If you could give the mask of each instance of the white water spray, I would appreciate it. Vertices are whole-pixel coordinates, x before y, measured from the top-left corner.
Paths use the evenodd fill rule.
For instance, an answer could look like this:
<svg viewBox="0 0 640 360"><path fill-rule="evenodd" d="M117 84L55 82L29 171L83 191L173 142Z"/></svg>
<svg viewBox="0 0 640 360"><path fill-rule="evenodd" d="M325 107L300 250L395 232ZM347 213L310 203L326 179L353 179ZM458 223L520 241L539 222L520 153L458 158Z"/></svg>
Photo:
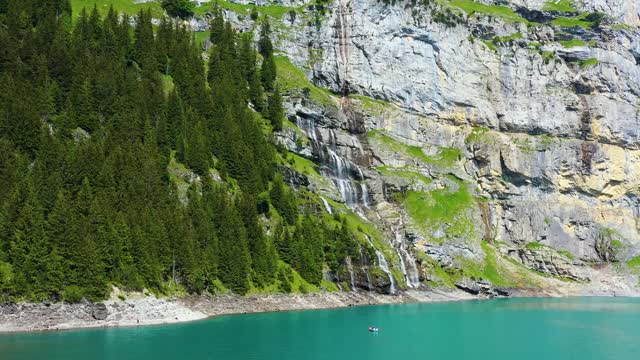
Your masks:
<svg viewBox="0 0 640 360"><path fill-rule="evenodd" d="M365 235L365 237L369 243L374 249L377 257L379 265L383 272L388 276L390 283L390 293L395 295L396 291L396 283L394 278L390 270L388 263L383 255L375 246L371 240L369 236Z"/></svg>
<svg viewBox="0 0 640 360"><path fill-rule="evenodd" d="M325 198L320 196L321 201L322 201L326 211L331 215L333 214L333 213L332 209L330 205Z"/></svg>
<svg viewBox="0 0 640 360"><path fill-rule="evenodd" d="M347 257L345 261L346 261L347 268L350 276L350 285L351 289L353 292L357 292L357 289L355 285L355 279L353 267L351 257Z"/></svg>

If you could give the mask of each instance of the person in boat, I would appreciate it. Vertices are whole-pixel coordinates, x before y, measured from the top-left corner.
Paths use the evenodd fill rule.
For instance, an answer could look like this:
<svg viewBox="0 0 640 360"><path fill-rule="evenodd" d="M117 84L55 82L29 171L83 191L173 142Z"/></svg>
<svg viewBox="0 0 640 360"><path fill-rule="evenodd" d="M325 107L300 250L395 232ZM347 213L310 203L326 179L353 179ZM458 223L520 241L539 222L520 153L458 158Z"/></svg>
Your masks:
<svg viewBox="0 0 640 360"><path fill-rule="evenodd" d="M379 330L379 328L371 326L367 329L371 332L378 332Z"/></svg>

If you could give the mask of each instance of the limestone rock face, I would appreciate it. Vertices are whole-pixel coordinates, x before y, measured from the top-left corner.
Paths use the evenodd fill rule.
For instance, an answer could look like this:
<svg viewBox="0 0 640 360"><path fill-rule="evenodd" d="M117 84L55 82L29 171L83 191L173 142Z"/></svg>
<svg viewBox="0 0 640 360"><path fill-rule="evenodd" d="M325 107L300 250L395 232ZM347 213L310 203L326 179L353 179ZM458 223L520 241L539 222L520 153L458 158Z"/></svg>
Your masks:
<svg viewBox="0 0 640 360"><path fill-rule="evenodd" d="M564 255L560 255L556 252L549 248L542 247L535 249L520 249L516 251L511 255L516 257L526 266L537 271L547 274L567 279L578 281L588 281L589 278L579 274L579 270L576 269L571 262L571 260Z"/></svg>
<svg viewBox="0 0 640 360"><path fill-rule="evenodd" d="M286 89L286 115L296 127L287 127L274 138L291 152L315 163L317 173L306 173L310 191L352 210L385 234L390 247L383 255L404 287L414 278L409 263L417 264L418 278L453 287L465 287L483 293L500 286L482 286L474 278L501 283L502 287L544 285L554 282L538 275L516 276L524 268L555 277L587 282L596 275L589 265L628 261L640 254L640 4L634 0L589 0L574 2L575 11L551 11L547 0L482 0L483 5L507 7L512 15L479 11L468 13L445 2L411 6L401 0L393 5L374 0L334 0L321 12L304 0L284 0L276 4L293 7L297 15L273 19L276 47L310 81L299 89ZM350 264L338 278L360 289L390 288L390 277L380 271L382 264L370 253L366 261ZM638 283L635 275L626 272L609 285L627 289ZM250 18L227 14L240 30L253 28ZM526 248L531 241L541 243L541 248ZM504 247L511 249L504 253L490 249ZM288 175L301 185L307 182ZM340 210L325 202L330 211Z"/></svg>
<svg viewBox="0 0 640 360"><path fill-rule="evenodd" d="M370 0L342 0L334 2L333 13L323 24L315 45L323 54L313 65L314 82L338 93L346 90L393 102L409 111L425 115L434 115L455 121L518 132L542 132L565 137L579 137L597 127L595 136L636 148L639 140L632 119L638 118L637 97L640 93L640 70L632 53L633 45L638 36L638 31L603 30L582 36L588 41L605 42L601 45L565 48L556 43L542 46L542 52L555 51L557 57L565 61L546 61L540 52L531 51L526 41L516 41L495 53L480 40L484 37L505 36L517 33L526 38L539 39L545 27L530 29L519 23L508 23L501 26L481 19L469 21L469 25L451 27L432 21L428 16L422 17L401 6L389 6ZM308 49L288 47L288 51L298 65L308 65ZM592 68L582 68L575 63L593 58L600 62ZM577 91L576 88L586 88L591 91ZM482 30L471 29L481 26Z"/></svg>

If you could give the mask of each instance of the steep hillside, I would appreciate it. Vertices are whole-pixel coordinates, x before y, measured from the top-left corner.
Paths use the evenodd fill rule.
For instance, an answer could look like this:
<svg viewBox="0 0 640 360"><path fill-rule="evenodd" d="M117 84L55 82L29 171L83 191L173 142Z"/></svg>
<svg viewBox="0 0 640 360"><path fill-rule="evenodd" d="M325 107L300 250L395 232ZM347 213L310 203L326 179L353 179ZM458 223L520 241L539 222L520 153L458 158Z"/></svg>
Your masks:
<svg viewBox="0 0 640 360"><path fill-rule="evenodd" d="M327 200L327 211L344 211L347 207L362 216L392 246L377 263L390 268L387 289L422 284L465 287L471 291L493 287L568 289L574 292L635 293L640 237L638 225L640 181L638 124L640 120L640 9L634 1L510 1L497 3L460 0L379 2L370 0L340 0L327 3L290 2L291 10L276 19L277 47L282 53L277 66L291 74L285 81L287 117L298 126L287 128L277 138L290 151L315 163L320 174L288 177L290 182L309 183L308 188ZM360 269L350 276L356 287L368 288L367 267L355 261L345 264ZM251 28L252 20L229 11L226 15L241 29Z"/></svg>
<svg viewBox="0 0 640 360"><path fill-rule="evenodd" d="M225 0L197 5L193 20L168 20L157 1L52 0L42 7L34 0L17 3L0 0L0 239L0 301L105 299L113 287L166 294L235 292L245 294L347 291L396 294L408 289L461 289L473 294L638 294L640 269L640 8L635 0L424 0L420 1L334 0ZM95 9L84 12L77 7L95 5Z"/></svg>

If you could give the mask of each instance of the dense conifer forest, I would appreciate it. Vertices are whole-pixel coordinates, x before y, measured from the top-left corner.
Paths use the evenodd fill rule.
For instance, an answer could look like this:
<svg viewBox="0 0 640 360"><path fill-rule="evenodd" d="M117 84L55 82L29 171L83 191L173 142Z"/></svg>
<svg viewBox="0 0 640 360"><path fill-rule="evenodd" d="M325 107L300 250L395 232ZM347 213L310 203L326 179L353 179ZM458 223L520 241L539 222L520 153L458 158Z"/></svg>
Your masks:
<svg viewBox="0 0 640 360"><path fill-rule="evenodd" d="M112 286L168 294L179 290L194 293L229 291L244 294L255 289L290 292L294 276L300 276L309 284L321 284L323 267L337 268L358 245L340 217L314 216L315 208L285 182L278 168L278 151L271 141L272 132L282 128L283 112L268 22L262 21L257 44L252 34L237 34L216 10L210 25L212 45L206 54L181 22L165 18L154 26L150 13L143 11L132 17L112 11L102 18L95 8L83 10L78 18L72 20L69 0L0 0L0 300L59 301L99 300L108 297ZM182 194L168 170L169 164L182 164L198 177Z"/></svg>

